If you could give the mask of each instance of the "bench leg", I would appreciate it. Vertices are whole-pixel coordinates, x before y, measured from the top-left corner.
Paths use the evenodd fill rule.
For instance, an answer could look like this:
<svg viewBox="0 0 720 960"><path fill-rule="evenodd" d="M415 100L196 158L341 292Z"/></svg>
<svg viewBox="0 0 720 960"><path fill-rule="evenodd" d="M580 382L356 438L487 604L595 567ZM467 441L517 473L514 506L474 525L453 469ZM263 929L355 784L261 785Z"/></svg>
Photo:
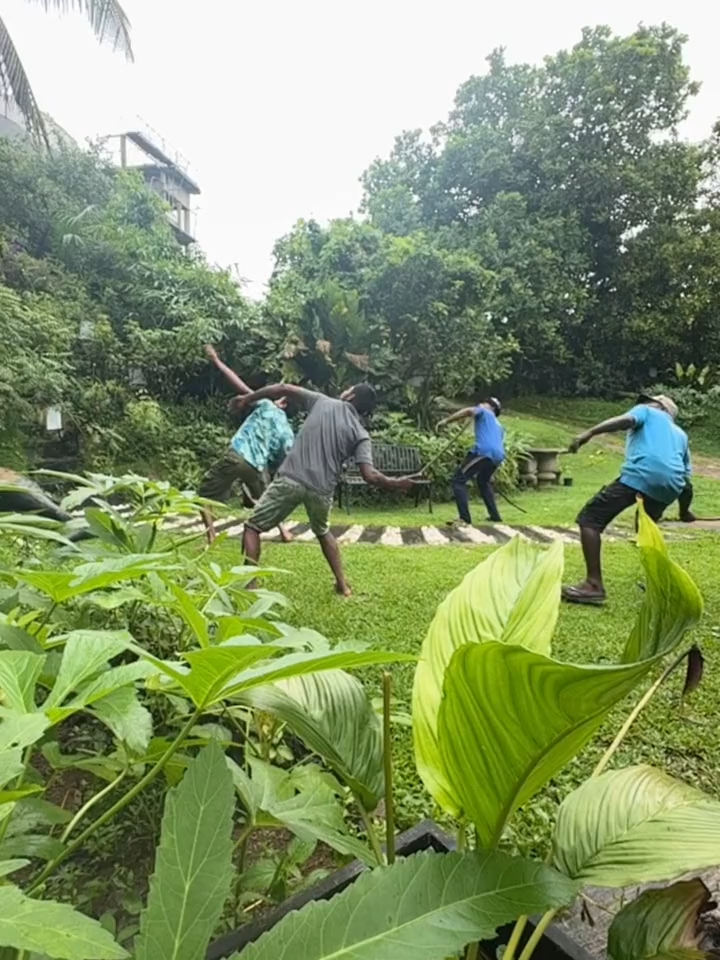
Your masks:
<svg viewBox="0 0 720 960"><path fill-rule="evenodd" d="M430 514L433 514L432 487L432 484L428 484L428 509Z"/></svg>

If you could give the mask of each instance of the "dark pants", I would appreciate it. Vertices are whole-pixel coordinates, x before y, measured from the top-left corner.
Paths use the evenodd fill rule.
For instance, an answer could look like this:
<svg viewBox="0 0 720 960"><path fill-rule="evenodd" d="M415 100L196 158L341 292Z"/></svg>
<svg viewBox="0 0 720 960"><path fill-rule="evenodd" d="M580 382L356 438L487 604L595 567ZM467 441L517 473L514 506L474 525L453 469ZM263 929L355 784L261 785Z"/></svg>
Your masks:
<svg viewBox="0 0 720 960"><path fill-rule="evenodd" d="M678 499L679 511L680 518L683 519L690 511L694 493L692 483L688 480Z"/></svg>
<svg viewBox="0 0 720 960"><path fill-rule="evenodd" d="M626 485L618 479L602 489L585 505L577 518L577 522L580 527L586 527L601 532L623 511L636 505L637 496L642 496L647 514L655 522L659 521L670 504L655 500ZM691 482L687 481L685 487L678 497L679 511L681 519L688 513L693 497L693 488Z"/></svg>
<svg viewBox="0 0 720 960"><path fill-rule="evenodd" d="M472 522L469 507L467 484L475 479L480 494L488 511L489 520L497 521L501 520L491 483L491 479L498 465L488 458L469 453L458 468L453 478L453 491L460 519L469 524Z"/></svg>

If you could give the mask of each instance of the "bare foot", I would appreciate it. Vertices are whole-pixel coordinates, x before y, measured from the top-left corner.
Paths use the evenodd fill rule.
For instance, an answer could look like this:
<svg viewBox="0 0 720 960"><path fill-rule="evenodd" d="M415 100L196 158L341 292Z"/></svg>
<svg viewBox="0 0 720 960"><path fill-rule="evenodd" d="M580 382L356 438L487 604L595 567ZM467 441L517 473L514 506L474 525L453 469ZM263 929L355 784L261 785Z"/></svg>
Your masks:
<svg viewBox="0 0 720 960"><path fill-rule="evenodd" d="M293 541L293 535L288 531L284 528L280 527L280 532L281 542L285 543L289 543Z"/></svg>
<svg viewBox="0 0 720 960"><path fill-rule="evenodd" d="M352 596L352 591L350 587L347 583L337 583L335 586L335 592L339 595L345 598L348 598Z"/></svg>

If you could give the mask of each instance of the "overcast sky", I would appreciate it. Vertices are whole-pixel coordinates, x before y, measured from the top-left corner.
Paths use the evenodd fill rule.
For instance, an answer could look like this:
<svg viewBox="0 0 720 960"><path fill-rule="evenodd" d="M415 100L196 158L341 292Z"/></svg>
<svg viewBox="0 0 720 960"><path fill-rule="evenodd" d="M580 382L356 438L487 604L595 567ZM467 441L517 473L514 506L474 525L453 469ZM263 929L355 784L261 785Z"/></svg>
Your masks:
<svg viewBox="0 0 720 960"><path fill-rule="evenodd" d="M656 23L666 20L690 35L687 55L695 79L703 85L684 133L691 138L705 137L720 109L720 61L717 55L718 16L709 0L648 0L477 2L450 0L424 5L416 0L255 0L124 0L132 25L136 64L96 46L89 28L77 14L60 19L23 0L1 0L3 14L31 78L40 106L78 140L116 131L138 114L189 159L203 193L197 199L199 240L211 260L223 266L235 264L253 296L260 296L272 267L272 244L301 217L325 220L355 211L360 201L359 175L375 157L389 153L395 136L406 128L428 127L447 115L457 86L472 74L484 71L487 52L504 45L509 61L536 61L577 41L582 26L606 22L617 32L630 33L639 22Z"/></svg>

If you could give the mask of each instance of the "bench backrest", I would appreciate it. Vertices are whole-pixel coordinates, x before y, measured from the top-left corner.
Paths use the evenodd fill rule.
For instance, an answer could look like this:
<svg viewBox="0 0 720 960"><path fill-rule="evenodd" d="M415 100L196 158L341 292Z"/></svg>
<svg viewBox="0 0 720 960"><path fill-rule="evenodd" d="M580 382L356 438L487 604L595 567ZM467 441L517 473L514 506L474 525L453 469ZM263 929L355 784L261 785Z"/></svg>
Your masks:
<svg viewBox="0 0 720 960"><path fill-rule="evenodd" d="M373 444L373 459L375 467L381 472L387 475L404 475L419 472L422 467L422 462L419 449L413 446L384 444ZM344 470L348 474L358 474L359 470L353 458L349 458Z"/></svg>

